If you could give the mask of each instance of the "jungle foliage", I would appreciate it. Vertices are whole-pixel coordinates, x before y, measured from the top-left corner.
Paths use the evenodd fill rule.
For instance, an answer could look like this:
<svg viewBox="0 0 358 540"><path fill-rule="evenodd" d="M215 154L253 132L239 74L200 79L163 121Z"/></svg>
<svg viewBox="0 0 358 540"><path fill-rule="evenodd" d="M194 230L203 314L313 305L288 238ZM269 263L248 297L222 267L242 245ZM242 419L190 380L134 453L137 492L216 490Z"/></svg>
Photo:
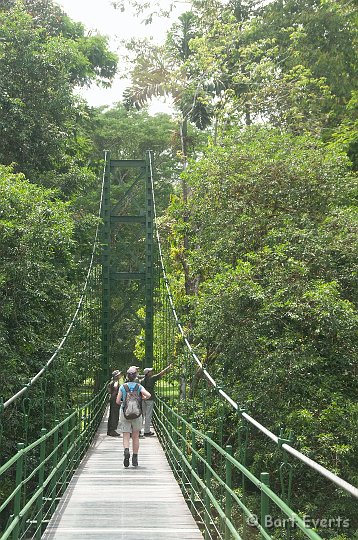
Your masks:
<svg viewBox="0 0 358 540"><path fill-rule="evenodd" d="M162 235L167 249L168 274L173 283L178 309L194 344L209 370L248 411L276 433L282 427L295 433L295 446L354 484L358 483L356 430L357 422L357 169L358 141L357 118L357 7L347 0L274 0L268 3L257 0L192 0L191 9L177 20L163 45L133 41L127 46L133 62L127 68L133 78L121 104L94 110L76 95L75 88L95 82L109 86L117 69L117 59L104 36L89 36L82 25L70 20L54 2L41 0L0 1L0 241L1 250L0 277L0 362L4 395L6 399L41 368L61 336L74 307L90 253L97 216L99 186L105 148L115 158L142 158L146 149L155 151L157 200ZM356 514L350 501L298 469L298 498L307 512L349 516L352 526L345 534L354 536ZM131 290L114 306L119 316L114 324L113 369L135 362L135 344L143 311L140 299L131 306L134 314L121 314L126 300L131 301ZM157 95L173 98L174 115L149 116L146 106ZM269 452L267 445L259 443L258 451L250 459L254 471L264 470ZM127 190L129 179L125 172L114 179L113 202ZM21 424L15 422L12 437L7 439L4 457L14 452L16 442L22 439ZM141 247L132 230L132 243L124 255L138 262ZM305 490L308 484L317 495L315 506L305 506ZM224 435L230 440L231 420L228 416Z"/></svg>
<svg viewBox="0 0 358 540"><path fill-rule="evenodd" d="M262 423L277 434L281 428L296 435L296 446L353 483L357 482L356 458L358 450L355 435L358 415L357 398L357 249L356 177L351 173L347 157L336 152L328 152L321 143L312 144L311 138L282 134L273 129L253 128L243 131L233 129L219 145L208 148L199 163L192 163L186 174L191 191L188 227L191 248L187 254L191 270L199 284L196 296L189 299L192 330L197 348L214 378ZM341 506L330 493L331 505L325 500L325 512L332 516ZM269 448L263 445L261 458L255 455L255 467L261 471Z"/></svg>

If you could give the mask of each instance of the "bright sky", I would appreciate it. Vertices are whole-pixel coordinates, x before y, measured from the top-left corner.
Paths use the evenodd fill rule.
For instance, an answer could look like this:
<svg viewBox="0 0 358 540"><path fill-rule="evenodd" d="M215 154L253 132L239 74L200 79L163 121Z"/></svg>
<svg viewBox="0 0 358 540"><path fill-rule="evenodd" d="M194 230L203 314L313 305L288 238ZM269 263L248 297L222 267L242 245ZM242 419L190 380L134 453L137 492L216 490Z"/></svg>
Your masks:
<svg viewBox="0 0 358 540"><path fill-rule="evenodd" d="M182 9L176 12L176 17L169 19L162 19L159 21L155 21L150 25L141 24L140 17L136 17L129 11L122 12L113 8L111 4L110 0L56 0L56 3L60 5L69 16L73 20L82 22L88 31L97 32L110 37L110 49L118 53L120 57L119 44L120 40L135 37L149 37L153 36L156 42L163 42L167 31L173 23L178 14L186 9L185 2L182 3ZM89 89L81 90L81 94L92 106L109 105L121 99L123 90L128 86L128 81L121 79L118 76L110 89L104 89L94 86ZM152 113L160 111L169 112L170 108L169 104L158 101L150 107ZM163 0L163 6L170 3L168 0Z"/></svg>

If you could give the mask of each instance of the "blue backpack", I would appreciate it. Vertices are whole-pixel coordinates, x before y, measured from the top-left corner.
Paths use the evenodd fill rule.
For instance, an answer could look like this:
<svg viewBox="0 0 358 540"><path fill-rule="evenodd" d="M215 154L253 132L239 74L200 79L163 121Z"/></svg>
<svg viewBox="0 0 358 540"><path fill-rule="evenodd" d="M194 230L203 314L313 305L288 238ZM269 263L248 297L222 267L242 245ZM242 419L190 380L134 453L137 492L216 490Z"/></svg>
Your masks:
<svg viewBox="0 0 358 540"><path fill-rule="evenodd" d="M141 396L138 391L140 385L136 384L133 390L131 391L127 383L123 385L126 391L126 395L123 406L123 411L124 417L128 420L133 420L140 417L142 414L142 401Z"/></svg>

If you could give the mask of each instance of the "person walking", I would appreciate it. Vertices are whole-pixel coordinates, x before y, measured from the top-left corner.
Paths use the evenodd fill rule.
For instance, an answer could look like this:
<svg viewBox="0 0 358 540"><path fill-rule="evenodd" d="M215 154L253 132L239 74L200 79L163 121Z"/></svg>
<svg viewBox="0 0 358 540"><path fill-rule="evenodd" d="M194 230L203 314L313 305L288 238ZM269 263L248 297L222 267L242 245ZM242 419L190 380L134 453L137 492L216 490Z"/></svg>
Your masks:
<svg viewBox="0 0 358 540"><path fill-rule="evenodd" d="M152 395L140 384L135 381L137 375L137 371L134 367L130 367L127 371L126 378L128 381L120 386L116 399L117 405L120 405L120 417L119 428L123 435L124 460L123 463L125 468L129 467L130 457L130 452L129 448L130 440L130 435L132 435L132 466L138 467L139 435L143 421L142 410L142 400L148 400Z"/></svg>
<svg viewBox="0 0 358 540"><path fill-rule="evenodd" d="M122 374L120 370L116 370L112 372L112 378L107 388L110 395L110 405L108 421L107 428L107 436L118 437L121 435L115 430L117 430L119 419L119 406L116 402L117 395L119 388L119 379Z"/></svg>
<svg viewBox="0 0 358 540"><path fill-rule="evenodd" d="M159 380L172 368L172 364L169 364L168 366L157 374L154 374L154 368L150 367L144 369L144 378L142 382L145 389L150 392L151 396L148 400L143 403L144 430L144 436L152 436L155 434L150 430L155 401L155 383Z"/></svg>

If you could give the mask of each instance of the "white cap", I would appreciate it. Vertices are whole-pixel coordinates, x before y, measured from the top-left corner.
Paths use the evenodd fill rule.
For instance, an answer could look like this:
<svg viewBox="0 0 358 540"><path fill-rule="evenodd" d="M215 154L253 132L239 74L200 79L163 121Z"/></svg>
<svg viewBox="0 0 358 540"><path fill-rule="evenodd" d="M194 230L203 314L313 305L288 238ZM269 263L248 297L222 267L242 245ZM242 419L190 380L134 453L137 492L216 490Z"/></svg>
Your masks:
<svg viewBox="0 0 358 540"><path fill-rule="evenodd" d="M144 375L148 374L149 372L154 370L155 369L151 367L149 368L145 368L144 371Z"/></svg>

